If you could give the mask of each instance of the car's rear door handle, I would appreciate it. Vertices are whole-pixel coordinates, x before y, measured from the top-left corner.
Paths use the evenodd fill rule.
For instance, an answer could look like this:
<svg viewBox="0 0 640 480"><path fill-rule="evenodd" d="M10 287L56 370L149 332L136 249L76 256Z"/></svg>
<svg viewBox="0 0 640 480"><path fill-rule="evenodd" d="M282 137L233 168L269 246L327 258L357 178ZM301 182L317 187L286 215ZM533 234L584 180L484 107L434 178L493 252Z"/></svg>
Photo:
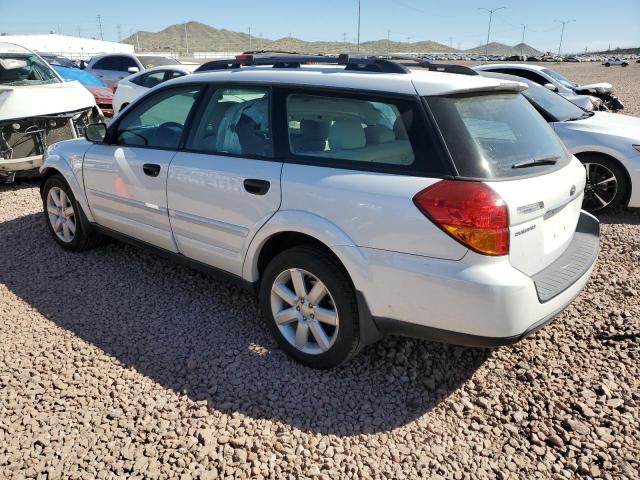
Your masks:
<svg viewBox="0 0 640 480"><path fill-rule="evenodd" d="M265 195L268 191L270 187L270 182L265 180L257 179L244 179L244 187L247 192L252 194L259 195Z"/></svg>
<svg viewBox="0 0 640 480"><path fill-rule="evenodd" d="M152 177L156 177L160 174L161 166L157 164L152 164L148 163L143 165L143 170L146 175Z"/></svg>

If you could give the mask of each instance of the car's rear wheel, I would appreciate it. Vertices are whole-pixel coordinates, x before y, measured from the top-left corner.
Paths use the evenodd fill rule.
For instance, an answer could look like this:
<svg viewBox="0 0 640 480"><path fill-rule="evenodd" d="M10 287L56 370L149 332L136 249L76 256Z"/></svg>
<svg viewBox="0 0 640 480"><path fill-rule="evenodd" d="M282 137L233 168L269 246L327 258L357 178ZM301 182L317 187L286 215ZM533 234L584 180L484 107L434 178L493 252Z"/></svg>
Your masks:
<svg viewBox="0 0 640 480"><path fill-rule="evenodd" d="M59 245L68 250L75 251L81 251L94 247L100 242L101 238L98 234L92 231L87 220L68 185L61 175L53 175L46 180L42 194L44 214L48 228L54 239Z"/></svg>
<svg viewBox="0 0 640 480"><path fill-rule="evenodd" d="M306 365L315 368L331 368L346 362L356 354L359 346L359 328L357 304L354 289L347 275L334 257L322 249L314 246L298 246L285 251L276 256L267 266L262 277L260 289L260 301L262 312L268 327L282 349L293 358Z"/></svg>
<svg viewBox="0 0 640 480"><path fill-rule="evenodd" d="M605 63L605 67L610 67L610 63Z"/></svg>
<svg viewBox="0 0 640 480"><path fill-rule="evenodd" d="M626 175L624 171L620 165L612 159L596 154L583 154L578 157L585 167L587 179L583 204L583 208L591 212L603 212L621 205L626 197L629 187Z"/></svg>

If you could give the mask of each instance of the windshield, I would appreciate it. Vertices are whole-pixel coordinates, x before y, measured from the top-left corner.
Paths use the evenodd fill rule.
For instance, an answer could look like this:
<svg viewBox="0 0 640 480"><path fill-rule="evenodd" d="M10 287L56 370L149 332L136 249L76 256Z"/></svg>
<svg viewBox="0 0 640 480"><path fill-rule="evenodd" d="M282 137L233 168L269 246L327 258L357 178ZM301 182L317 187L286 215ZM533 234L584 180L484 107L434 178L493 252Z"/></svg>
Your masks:
<svg viewBox="0 0 640 480"><path fill-rule="evenodd" d="M146 69L152 68L156 66L172 65L181 64L176 60L170 57L158 56L153 56L147 55L141 56L137 56L137 57L144 67Z"/></svg>
<svg viewBox="0 0 640 480"><path fill-rule="evenodd" d="M33 54L26 54L14 53L8 54L0 53L0 85L15 86L23 86L47 84L61 82L55 74L49 65L48 65Z"/></svg>
<svg viewBox="0 0 640 480"><path fill-rule="evenodd" d="M542 72L543 72L551 77L566 87L572 89L578 86L578 85L555 71L550 69L543 69Z"/></svg>
<svg viewBox="0 0 640 480"><path fill-rule="evenodd" d="M545 173L567 163L570 157L551 127L523 96L515 93L495 93L433 97L428 97L427 101L439 126L452 157L460 175L471 178L494 179Z"/></svg>

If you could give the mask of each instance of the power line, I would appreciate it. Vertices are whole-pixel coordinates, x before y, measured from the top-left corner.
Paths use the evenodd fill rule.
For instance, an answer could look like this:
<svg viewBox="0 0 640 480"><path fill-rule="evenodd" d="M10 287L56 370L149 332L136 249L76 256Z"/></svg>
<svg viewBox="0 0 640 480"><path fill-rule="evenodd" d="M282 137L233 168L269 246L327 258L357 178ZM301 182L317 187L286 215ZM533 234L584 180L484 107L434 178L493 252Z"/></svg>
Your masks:
<svg viewBox="0 0 640 480"><path fill-rule="evenodd" d="M561 54L561 50L565 25L568 23L576 22L576 20L572 19L573 20L568 20L564 21L560 20L554 20L554 22L561 23L562 25L560 40L558 51L558 55L560 56Z"/></svg>
<svg viewBox="0 0 640 480"><path fill-rule="evenodd" d="M492 21L492 17L494 13L494 12L507 8L504 6L492 9L483 8L483 7L478 8L478 10L484 10L489 12L489 24L488 28L487 39L485 49L485 59L488 58L488 46L490 38L491 26Z"/></svg>

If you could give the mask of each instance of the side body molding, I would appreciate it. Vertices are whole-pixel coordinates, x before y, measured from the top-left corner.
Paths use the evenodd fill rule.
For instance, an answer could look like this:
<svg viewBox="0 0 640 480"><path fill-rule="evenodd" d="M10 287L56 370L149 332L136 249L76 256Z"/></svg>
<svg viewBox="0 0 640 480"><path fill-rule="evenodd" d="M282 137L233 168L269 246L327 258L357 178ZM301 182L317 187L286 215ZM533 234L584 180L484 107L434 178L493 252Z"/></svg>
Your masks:
<svg viewBox="0 0 640 480"><path fill-rule="evenodd" d="M66 180L89 222L94 222L87 200L85 192L82 170L84 155L92 144L83 139L66 141L57 143L49 147L43 164L40 169L40 174L45 175L52 169L58 171Z"/></svg>
<svg viewBox="0 0 640 480"><path fill-rule="evenodd" d="M345 266L350 273L356 289L368 272L366 261L359 248L338 248L342 247L357 247L351 238L335 224L325 218L309 212L298 210L279 210L256 234L248 247L243 266L242 276L244 280L252 283L258 280L258 260L261 250L269 239L276 234L284 232L293 232L305 234L316 239L329 247Z"/></svg>

